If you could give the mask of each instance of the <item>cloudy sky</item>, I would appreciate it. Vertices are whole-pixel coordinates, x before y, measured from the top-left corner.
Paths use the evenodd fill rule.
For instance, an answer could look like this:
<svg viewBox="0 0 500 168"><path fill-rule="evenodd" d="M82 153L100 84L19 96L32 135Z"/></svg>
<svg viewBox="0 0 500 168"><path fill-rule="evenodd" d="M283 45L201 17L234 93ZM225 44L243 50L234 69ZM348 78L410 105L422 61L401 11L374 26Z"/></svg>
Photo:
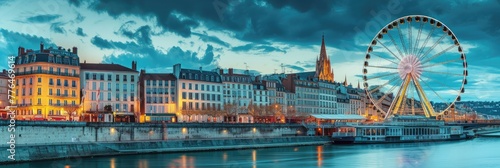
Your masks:
<svg viewBox="0 0 500 168"><path fill-rule="evenodd" d="M132 60L137 60L139 68L152 72L170 72L173 64L182 63L182 67L212 69L218 67L224 68L249 69L265 74L283 71L280 64L283 64L287 73L309 71L314 70L316 59L319 53L323 33L327 47L327 52L331 59L336 81L343 81L345 75L350 83L356 84L360 77L365 52L370 41L383 26L393 20L406 15L416 14L431 16L442 21L456 34L461 43L465 44L470 77L464 99L500 100L500 67L500 55L493 50L498 47L500 28L500 0L461 1L433 0L412 1L384 0L367 0L361 1L339 0L335 1L325 0L311 1L295 0L286 1L278 0L208 0L154 1L147 2L131 0L92 0L86 1L74 0L62 1L0 0L0 55L4 56L17 54L17 46L38 49L39 42L44 42L47 46L78 47L81 61L93 62L116 63L130 66Z"/></svg>

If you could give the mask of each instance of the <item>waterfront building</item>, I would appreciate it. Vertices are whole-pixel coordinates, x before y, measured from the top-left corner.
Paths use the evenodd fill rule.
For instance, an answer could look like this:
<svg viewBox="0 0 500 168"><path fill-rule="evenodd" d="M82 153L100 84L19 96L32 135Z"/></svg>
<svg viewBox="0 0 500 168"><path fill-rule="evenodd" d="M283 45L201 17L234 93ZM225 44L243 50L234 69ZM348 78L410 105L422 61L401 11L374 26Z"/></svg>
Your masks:
<svg viewBox="0 0 500 168"><path fill-rule="evenodd" d="M296 111L300 113L313 114L319 114L319 88L318 81L314 77L315 72L304 72L302 73L288 74L287 78L283 79L283 83L286 89L291 91L291 92L295 93L295 101L296 99L295 107Z"/></svg>
<svg viewBox="0 0 500 168"><path fill-rule="evenodd" d="M81 76L80 78L83 97L82 98L82 107L84 114L84 121L97 122L135 122L136 116L139 109L138 104L138 89L137 89L139 78L138 79L139 73L136 69L136 62L133 60L131 69L118 64L82 63L81 66Z"/></svg>
<svg viewBox="0 0 500 168"><path fill-rule="evenodd" d="M159 122L163 121L170 122L176 122L177 102L177 79L173 73L146 73L146 70L141 70L139 84L140 103L140 107L141 121L150 122Z"/></svg>
<svg viewBox="0 0 500 168"><path fill-rule="evenodd" d="M221 77L223 85L223 93L224 109L228 114L228 118L224 119L232 122L236 121L242 123L250 123L254 120L250 114L249 116L248 106L251 104L253 96L252 79L247 69L244 74L240 74L234 73L233 68L229 68L228 73L224 73L224 69L218 69L219 74Z"/></svg>
<svg viewBox="0 0 500 168"><path fill-rule="evenodd" d="M350 109L351 111L350 106L351 108L349 97L347 86L344 84L337 84L337 90L336 94L337 100L337 114L351 114Z"/></svg>
<svg viewBox="0 0 500 168"><path fill-rule="evenodd" d="M1 74L0 72L0 109L5 109L5 107L10 105L8 95L9 94L8 91L10 89L9 86L10 84L8 75L7 70L3 70ZM3 118L5 118L5 116L0 116ZM3 113L2 115L4 115Z"/></svg>
<svg viewBox="0 0 500 168"><path fill-rule="evenodd" d="M16 119L21 120L70 120L77 116L78 105L80 104L80 80L79 76L80 72L80 67L77 46L66 50L61 47L53 48L54 47L45 48L42 42L39 50L34 50L30 49L26 50L23 46L18 48L18 54L15 60L16 83L16 87L15 91L16 95L15 104L18 105Z"/></svg>
<svg viewBox="0 0 500 168"><path fill-rule="evenodd" d="M223 109L223 85L219 73L212 71L204 71L200 66L199 70L181 68L181 64L177 64L173 66L173 72L177 80L177 90L176 92L178 96L177 100L177 116L180 116L179 121L188 122L222 122L224 114Z"/></svg>
<svg viewBox="0 0 500 168"><path fill-rule="evenodd" d="M318 114L338 114L337 107L337 102L336 87L335 83L324 81L320 81L318 82L319 88L319 97L318 95L319 101L319 109L320 107Z"/></svg>
<svg viewBox="0 0 500 168"><path fill-rule="evenodd" d="M272 111L274 110L270 107L272 107L269 102L269 94L267 89L266 86L261 79L261 76L257 76L253 82L252 81L253 89L253 95L252 108L254 115L256 123L257 122L263 123L264 122L272 122L271 118L269 117L273 117Z"/></svg>

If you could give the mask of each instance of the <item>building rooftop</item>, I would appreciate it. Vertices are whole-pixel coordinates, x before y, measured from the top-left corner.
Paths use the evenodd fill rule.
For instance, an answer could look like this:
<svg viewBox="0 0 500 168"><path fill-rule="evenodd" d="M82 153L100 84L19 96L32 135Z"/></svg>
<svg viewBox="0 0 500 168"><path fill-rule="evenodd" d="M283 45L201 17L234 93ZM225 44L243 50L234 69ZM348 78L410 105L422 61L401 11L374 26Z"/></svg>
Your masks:
<svg viewBox="0 0 500 168"><path fill-rule="evenodd" d="M145 74L141 74L141 75L144 81L145 80L175 80L177 79L174 74L170 73L147 73Z"/></svg>
<svg viewBox="0 0 500 168"><path fill-rule="evenodd" d="M180 72L180 79L184 79L193 80L211 82L220 83L222 82L220 76L217 72L209 71L198 70L188 69L181 69Z"/></svg>
<svg viewBox="0 0 500 168"><path fill-rule="evenodd" d="M123 66L118 64L109 64L91 63L82 63L80 64L81 70L94 70L111 71L117 71L134 72L139 72L137 71Z"/></svg>

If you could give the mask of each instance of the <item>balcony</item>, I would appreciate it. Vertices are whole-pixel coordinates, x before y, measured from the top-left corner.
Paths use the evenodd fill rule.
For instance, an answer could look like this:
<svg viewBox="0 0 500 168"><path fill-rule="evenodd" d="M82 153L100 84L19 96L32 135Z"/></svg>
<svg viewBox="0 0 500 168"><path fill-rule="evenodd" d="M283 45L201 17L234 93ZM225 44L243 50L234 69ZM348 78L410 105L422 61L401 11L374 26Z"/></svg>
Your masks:
<svg viewBox="0 0 500 168"><path fill-rule="evenodd" d="M45 70L41 70L43 71L36 71L28 72L30 71L22 72L15 72L16 76L28 75L35 74L42 74L57 75L62 76L75 77L79 77L79 74L66 73L62 73L52 72Z"/></svg>

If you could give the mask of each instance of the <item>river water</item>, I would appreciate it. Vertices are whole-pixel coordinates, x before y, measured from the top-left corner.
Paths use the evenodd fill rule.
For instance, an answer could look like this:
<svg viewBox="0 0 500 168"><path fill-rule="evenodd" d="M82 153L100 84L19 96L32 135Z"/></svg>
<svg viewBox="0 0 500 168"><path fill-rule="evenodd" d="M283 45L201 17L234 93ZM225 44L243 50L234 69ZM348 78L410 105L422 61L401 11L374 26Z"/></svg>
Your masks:
<svg viewBox="0 0 500 168"><path fill-rule="evenodd" d="M448 142L385 144L357 145L336 145L292 147L257 149L199 152L160 154L129 155L71 159L33 162L7 165L0 165L0 167L11 168L82 168L154 168L158 167L165 168L193 168L197 167L230 168L254 168L259 167L266 168L270 167L283 168L339 167L344 168L369 168L373 167L390 168L397 168L401 167L408 168L463 168L495 168L500 167L500 138L477 138L473 140Z"/></svg>

